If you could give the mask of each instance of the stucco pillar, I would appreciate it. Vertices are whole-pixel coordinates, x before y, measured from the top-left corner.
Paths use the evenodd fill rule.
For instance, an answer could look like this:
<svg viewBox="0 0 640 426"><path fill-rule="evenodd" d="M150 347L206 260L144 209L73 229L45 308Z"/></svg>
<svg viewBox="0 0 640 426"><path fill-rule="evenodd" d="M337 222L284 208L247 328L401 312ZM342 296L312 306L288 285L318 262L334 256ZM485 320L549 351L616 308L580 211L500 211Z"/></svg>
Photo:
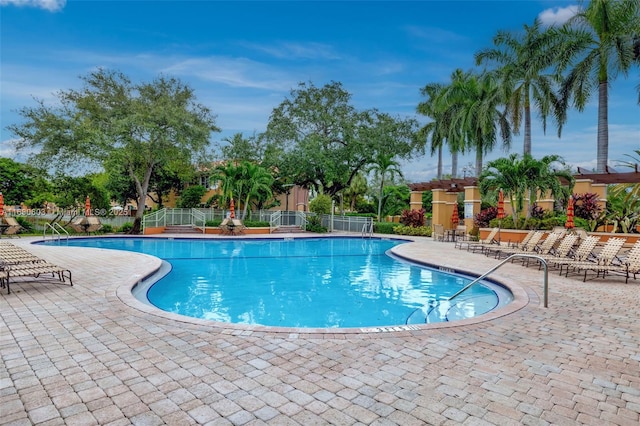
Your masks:
<svg viewBox="0 0 640 426"><path fill-rule="evenodd" d="M432 226L435 224L442 224L444 227L446 224L445 219L447 208L447 197L444 189L433 189L432 192L433 196L432 203Z"/></svg>
<svg viewBox="0 0 640 426"><path fill-rule="evenodd" d="M467 231L469 231L473 228L474 224L474 217L480 212L481 208L481 195L478 186L464 186L464 211L460 213L460 217L464 219L464 224L467 228Z"/></svg>
<svg viewBox="0 0 640 426"><path fill-rule="evenodd" d="M410 196L410 210L420 210L422 207L422 191L411 191Z"/></svg>

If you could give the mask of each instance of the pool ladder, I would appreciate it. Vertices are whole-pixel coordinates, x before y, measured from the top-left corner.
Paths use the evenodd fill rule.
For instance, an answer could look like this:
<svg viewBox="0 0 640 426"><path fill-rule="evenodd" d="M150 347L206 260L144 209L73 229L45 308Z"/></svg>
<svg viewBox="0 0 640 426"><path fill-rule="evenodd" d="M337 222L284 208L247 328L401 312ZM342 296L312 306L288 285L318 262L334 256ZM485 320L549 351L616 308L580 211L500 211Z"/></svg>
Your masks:
<svg viewBox="0 0 640 426"><path fill-rule="evenodd" d="M544 266L543 287L543 305L546 309L548 306L548 265L546 260L540 256L527 254L512 254L485 273L472 281L453 295L444 301L448 302L457 297L474 285L488 276L509 261L515 258L526 258L538 260ZM431 301L428 305L427 315L442 302ZM426 306L415 309L407 318L406 323L408 324L412 315Z"/></svg>

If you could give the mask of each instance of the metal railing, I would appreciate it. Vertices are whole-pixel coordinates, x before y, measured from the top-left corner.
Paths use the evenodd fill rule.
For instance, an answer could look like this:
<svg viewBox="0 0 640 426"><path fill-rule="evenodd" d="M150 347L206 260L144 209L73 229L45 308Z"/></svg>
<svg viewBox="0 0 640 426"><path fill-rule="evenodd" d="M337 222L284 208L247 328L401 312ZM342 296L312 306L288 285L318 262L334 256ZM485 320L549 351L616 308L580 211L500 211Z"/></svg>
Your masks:
<svg viewBox="0 0 640 426"><path fill-rule="evenodd" d="M512 254L485 273L472 281L449 298L442 301L429 304L429 312L436 309L442 302L447 303L454 299L485 278L509 261L515 258L529 258L539 260L544 267L543 286L543 305L546 309L548 306L548 265L546 260L542 257L537 255L523 254ZM406 322L407 324L411 321L411 317L418 311L423 311L424 306L413 311L407 318Z"/></svg>
<svg viewBox="0 0 640 426"><path fill-rule="evenodd" d="M282 213L281 211L276 211L271 214L269 219L270 227L270 233L271 233L277 228L281 225Z"/></svg>
<svg viewBox="0 0 640 426"><path fill-rule="evenodd" d="M327 215L322 215L321 221L323 226L332 231L338 231L360 233L365 226L373 227L373 220L371 217L351 216Z"/></svg>
<svg viewBox="0 0 640 426"><path fill-rule="evenodd" d="M145 229L149 227L157 227L166 226L166 209L162 209L157 211L143 216L142 221L142 228Z"/></svg>
<svg viewBox="0 0 640 426"><path fill-rule="evenodd" d="M362 237L367 237L367 235L370 239L373 235L374 227L373 221L369 222L371 223L365 223L362 228Z"/></svg>
<svg viewBox="0 0 640 426"><path fill-rule="evenodd" d="M204 213L198 209L192 208L191 211L191 217L192 221L191 224L194 228L197 227L201 227L203 235L204 234L206 233L206 217Z"/></svg>
<svg viewBox="0 0 640 426"><path fill-rule="evenodd" d="M61 239L62 235L59 230L61 230L65 235L65 239L69 239L69 234L59 223L55 222L53 224L47 223L45 223L44 227L43 236L43 240L46 240L47 230L48 228L51 229L51 235L52 239L54 238L54 234L57 235L57 240Z"/></svg>

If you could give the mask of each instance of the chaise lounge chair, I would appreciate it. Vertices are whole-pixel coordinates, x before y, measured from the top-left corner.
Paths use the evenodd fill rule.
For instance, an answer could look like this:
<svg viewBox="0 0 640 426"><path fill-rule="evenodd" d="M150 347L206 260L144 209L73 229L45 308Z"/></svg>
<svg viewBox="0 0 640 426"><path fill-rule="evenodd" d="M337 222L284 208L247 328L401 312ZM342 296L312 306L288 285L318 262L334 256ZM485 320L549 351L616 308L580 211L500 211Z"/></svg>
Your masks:
<svg viewBox="0 0 640 426"><path fill-rule="evenodd" d="M4 217L4 220L8 226L2 233L3 236L19 237L18 233L22 228L22 226L18 223L16 219L12 217Z"/></svg>
<svg viewBox="0 0 640 426"><path fill-rule="evenodd" d="M594 257L593 261L583 261L571 262L567 264L567 270L566 277L570 273L569 269L577 272L584 271L584 276L583 281L586 281L588 271L592 271L596 272L596 277L602 276L604 278L607 272L612 269L612 267L621 265L619 262L616 266L614 262L623 245L626 241L626 238L619 238L611 237L606 243L599 253Z"/></svg>
<svg viewBox="0 0 640 426"><path fill-rule="evenodd" d="M503 257L507 257L513 254L533 254L541 240L544 235L544 231L535 231L531 238L523 244L518 248L506 247L490 247L486 249L484 253L488 256L493 255L497 258ZM552 243L555 243L556 237L552 237Z"/></svg>
<svg viewBox="0 0 640 426"><path fill-rule="evenodd" d="M633 275L634 280L637 279L637 274L640 274L640 238L626 254L622 260L620 265L613 265L606 271L620 274L624 274L626 276L625 283L628 283L629 276Z"/></svg>
<svg viewBox="0 0 640 426"><path fill-rule="evenodd" d="M569 255L562 259L552 260L552 264L560 269L560 275L562 275L564 266L568 266L572 263L588 261L590 258L594 258L595 256L594 250L601 238L597 236L587 236L578 246L575 251L569 253Z"/></svg>
<svg viewBox="0 0 640 426"><path fill-rule="evenodd" d="M549 265L549 263L553 264L557 260L562 260L566 259L569 255L574 246L578 240L578 236L574 234L569 234L564 237L556 248L552 249L549 253L545 254L538 254L538 256L545 260ZM541 267L543 263L539 263L539 267Z"/></svg>
<svg viewBox="0 0 640 426"><path fill-rule="evenodd" d="M49 263L44 260L21 248L11 244L0 243L0 288L7 287L7 294L10 294L10 284L12 278L29 276L37 278L44 274L50 274L57 277L60 281L64 282L68 279L71 286L73 285L71 275L71 271L54 264Z"/></svg>
<svg viewBox="0 0 640 426"><path fill-rule="evenodd" d="M478 242L462 241L458 242L455 247L461 249L466 247L467 251L475 252L476 250L480 250L482 253L489 245L499 245L499 241L495 238L499 231L498 227L492 229L488 236L484 239L477 241Z"/></svg>

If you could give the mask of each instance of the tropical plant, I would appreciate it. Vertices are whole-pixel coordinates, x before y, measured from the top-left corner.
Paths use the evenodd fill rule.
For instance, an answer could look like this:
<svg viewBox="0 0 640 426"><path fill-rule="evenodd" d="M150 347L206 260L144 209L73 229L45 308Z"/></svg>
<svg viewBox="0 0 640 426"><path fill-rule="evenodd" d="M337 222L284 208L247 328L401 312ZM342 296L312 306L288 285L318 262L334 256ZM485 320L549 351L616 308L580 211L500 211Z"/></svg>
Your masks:
<svg viewBox="0 0 640 426"><path fill-rule="evenodd" d="M555 117L560 117L559 103L554 89L559 80L559 74L546 72L555 62L558 41L553 32L542 30L541 21L537 18L531 26L525 25L523 33L515 34L500 30L493 39L495 47L482 50L475 55L477 64L485 63L496 66L495 72L503 87L507 91L506 100L507 111L514 133L519 131L524 115L524 137L523 154L531 154L531 109L534 104L542 121L543 128L546 132L547 117L551 114ZM558 136L561 132L562 123L558 122Z"/></svg>
<svg viewBox="0 0 640 426"><path fill-rule="evenodd" d="M624 195L625 199L625 202L630 202L640 200L640 183L625 183L614 185L610 188L610 192L615 195ZM619 161L618 165L636 170L637 164L640 164L640 148L634 151L636 156L629 154L624 154L632 160L630 161Z"/></svg>
<svg viewBox="0 0 640 426"><path fill-rule="evenodd" d="M366 194L368 187L366 177L362 173L358 173L352 180L348 188L344 189L343 193L349 204L350 211L356 211L356 203L362 196Z"/></svg>
<svg viewBox="0 0 640 426"><path fill-rule="evenodd" d="M211 179L219 182L220 193L217 200L220 207L227 207L234 196L239 196L238 191L238 183L241 179L242 172L242 168L231 163L217 165L214 169Z"/></svg>
<svg viewBox="0 0 640 426"><path fill-rule="evenodd" d="M385 179L388 175L392 180L394 176L402 177L402 172L400 168L400 165L397 161L393 160L393 156L380 153L375 157L374 163L367 168L367 172L373 172L377 176L379 181L378 202L378 221L381 221L382 206L383 194L385 183Z"/></svg>
<svg viewBox="0 0 640 426"><path fill-rule="evenodd" d="M572 187L574 178L567 169L556 169L556 165L564 165L562 158L556 155L545 156L541 160L537 160L527 153L521 157L517 154L512 154L508 157L498 159L488 163L486 169L479 178L479 186L481 191L485 193L502 189L505 195L509 200L512 207L512 217L515 224L524 211L526 197L531 205L535 204L538 193L544 194L550 191L554 198L559 199L567 198L567 190L563 188L560 178L567 180ZM530 211L526 211L526 218L530 218Z"/></svg>
<svg viewBox="0 0 640 426"><path fill-rule="evenodd" d="M638 224L640 224L640 199L635 199L627 200L625 194L621 192L609 194L607 201L607 207L606 222L613 226L612 232L632 233L636 233Z"/></svg>
<svg viewBox="0 0 640 426"><path fill-rule="evenodd" d="M488 73L478 74L456 70L452 79L452 83L444 94L442 100L449 108L453 108L447 141L454 141L456 150L461 152L475 151L475 168L477 174L483 170L483 158L485 154L492 151L500 137L504 149L508 149L511 141L511 129L506 114L500 108L505 102L504 92L494 75Z"/></svg>
<svg viewBox="0 0 640 426"><path fill-rule="evenodd" d="M592 193L586 193L582 194L573 194L574 204L574 216L580 218L590 221L591 220L596 220L601 214L603 210L601 206L598 194Z"/></svg>
<svg viewBox="0 0 640 426"><path fill-rule="evenodd" d="M273 196L271 187L273 186L274 179L270 172L266 169L257 164L246 161L241 164L242 171L241 178L244 183L245 194L242 218L246 218L248 208L252 200L255 200L257 204L266 201Z"/></svg>
<svg viewBox="0 0 640 426"><path fill-rule="evenodd" d="M618 73L627 74L634 60L634 46L640 31L640 2L636 0L592 0L556 32L563 44L557 59L558 69L563 71L568 69L560 93L566 116L566 109L571 101L579 111L583 111L591 95L597 90L598 96L597 165L597 172L605 173L608 162L608 87Z"/></svg>
<svg viewBox="0 0 640 426"><path fill-rule="evenodd" d="M474 220L474 225L479 228L488 227L491 221L497 217L497 207L490 207L480 211L479 213L475 215Z"/></svg>
<svg viewBox="0 0 640 426"><path fill-rule="evenodd" d="M455 112L455 108L446 104L443 99L444 95L449 88L448 86L438 83L430 83L421 89L421 94L429 99L418 104L417 112L433 120L420 129L418 134L420 139L425 140L431 139L430 150L432 156L437 152L437 179L442 179L443 172L442 168L443 156L443 147L447 143L452 156L452 169L451 173L454 178L457 174L458 148L455 140L448 139L452 134L450 127L451 125L451 116ZM453 73L452 79L457 74Z"/></svg>
<svg viewBox="0 0 640 426"><path fill-rule="evenodd" d="M413 210L405 209L402 213L400 219L400 223L406 226L411 227L417 227L424 226L425 222L425 209Z"/></svg>

